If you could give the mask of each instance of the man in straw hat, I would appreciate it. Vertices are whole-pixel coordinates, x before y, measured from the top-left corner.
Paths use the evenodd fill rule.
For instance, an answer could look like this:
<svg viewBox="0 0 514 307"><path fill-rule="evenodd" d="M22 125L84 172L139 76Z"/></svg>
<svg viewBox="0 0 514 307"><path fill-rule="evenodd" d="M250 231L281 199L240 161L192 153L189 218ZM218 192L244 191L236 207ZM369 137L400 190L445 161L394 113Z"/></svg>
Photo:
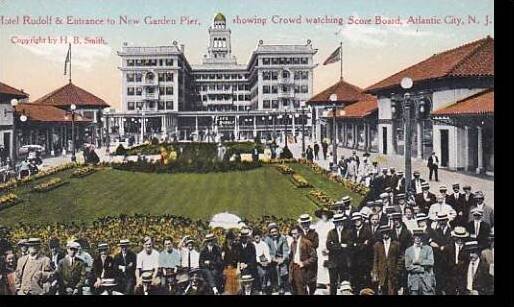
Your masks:
<svg viewBox="0 0 514 307"><path fill-rule="evenodd" d="M435 262L434 271L437 282L436 287L436 292L438 295L443 294L446 288L447 278L448 264L445 260L445 248L448 243L450 243L451 229L448 222L449 218L447 214L442 212L438 212L432 225L427 231L429 238L431 248L432 246Z"/></svg>
<svg viewBox="0 0 514 307"><path fill-rule="evenodd" d="M193 238L190 237L184 241L185 248L181 250L181 265L183 268L187 268L189 270L195 269L200 267L200 253L195 250L194 245L195 242Z"/></svg>
<svg viewBox="0 0 514 307"><path fill-rule="evenodd" d="M420 193L415 196L415 200L416 204L420 207L420 212L422 212L428 215L430 206L436 202L437 201L436 196L436 195L431 192L430 191L430 186L427 182L423 182L421 185L421 193Z"/></svg>
<svg viewBox="0 0 514 307"><path fill-rule="evenodd" d="M28 255L28 250L27 239L20 239L17 244L17 245L20 250L19 254L19 258L23 257L24 256Z"/></svg>
<svg viewBox="0 0 514 307"><path fill-rule="evenodd" d="M457 288L459 273L463 268L464 263L466 259L466 254L464 250L464 245L465 241L469 238L469 234L465 228L461 226L456 226L451 232L451 242L445 246L444 253L445 258L447 258L443 260L447 263L447 271L443 273L447 276L446 290L445 291L447 295L457 295Z"/></svg>
<svg viewBox="0 0 514 307"><path fill-rule="evenodd" d="M126 239L121 239L118 244L121 251L114 256L114 266L116 271L117 279L119 282L118 288L120 292L126 295L133 294L135 283L135 272L136 268L137 256L134 252L129 249L130 241Z"/></svg>
<svg viewBox="0 0 514 307"><path fill-rule="evenodd" d="M353 289L350 282L348 281L342 281L339 288L337 292L338 295L354 295L353 293Z"/></svg>
<svg viewBox="0 0 514 307"><path fill-rule="evenodd" d="M253 275L243 275L240 280L241 284L241 289L238 294L241 295L257 295L260 293L254 289L253 288L254 278L251 276Z"/></svg>
<svg viewBox="0 0 514 307"><path fill-rule="evenodd" d="M303 214L298 218L298 223L301 228L303 232L304 237L311 242L313 249L317 250L319 246L319 235L316 231L312 224L312 217L308 214ZM315 263L307 268L308 290L309 295L313 295L316 289L317 275L317 260Z"/></svg>
<svg viewBox="0 0 514 307"><path fill-rule="evenodd" d="M488 295L492 294L493 277L489 273L489 268L485 262L481 260L479 256L481 247L477 241L470 241L465 243L465 246L464 250L468 253L468 258L464 264L464 270L462 270L458 280L459 280L459 294L482 295Z"/></svg>
<svg viewBox="0 0 514 307"><path fill-rule="evenodd" d="M52 270L50 264L50 259L40 253L41 240L38 238L29 238L25 243L27 247L27 255L22 256L18 261L15 273L15 287L18 295L40 295L44 294L44 284L52 274Z"/></svg>
<svg viewBox="0 0 514 307"><path fill-rule="evenodd" d="M107 279L111 280L115 278L115 272L114 259L108 253L109 247L107 243L99 243L97 248L99 255L94 259L93 264L93 276L95 281L94 284L94 289L93 293L98 294L103 293L105 289L102 285L103 280Z"/></svg>
<svg viewBox="0 0 514 307"><path fill-rule="evenodd" d="M405 250L405 267L408 274L408 279L407 283L410 295L435 295L435 285L436 283L433 271L434 261L433 251L431 247L423 244L423 240L422 238L425 234L424 230L420 229L414 229L413 232L414 244Z"/></svg>
<svg viewBox="0 0 514 307"><path fill-rule="evenodd" d="M239 244L240 253L240 269L242 275L250 275L254 278L253 283L253 288L257 290L258 284L257 277L258 279L257 266L257 255L255 246L252 241L250 230L245 228L240 231L241 241Z"/></svg>
<svg viewBox="0 0 514 307"><path fill-rule="evenodd" d="M438 214L442 214L447 215L450 222L456 217L456 212L449 204L445 203L446 196L442 195L437 195L436 198L436 202L430 206L428 215L431 220L435 221Z"/></svg>
<svg viewBox="0 0 514 307"><path fill-rule="evenodd" d="M270 264L271 258L270 253L270 249L267 243L263 240L261 231L257 228L253 233L254 243L256 251L257 269L259 280L258 278L257 285L257 290L261 292L265 292L267 294L271 294L270 269Z"/></svg>
<svg viewBox="0 0 514 307"><path fill-rule="evenodd" d="M80 258L77 255L80 249L80 244L75 241L69 241L67 244L67 256L61 260L58 265L57 273L60 277L60 286L59 293L62 295L80 295L82 292L82 288L85 284L86 276L86 263Z"/></svg>
<svg viewBox="0 0 514 307"><path fill-rule="evenodd" d="M382 236L381 240L377 241L373 247L374 255L372 274L372 282L378 282L378 289L380 293L384 293L390 295L397 295L397 279L400 254L399 242L391 240L391 233L392 229L387 225L381 225L379 230Z"/></svg>
<svg viewBox="0 0 514 307"><path fill-rule="evenodd" d="M296 226L291 229L290 234L292 236L293 240L291 244L291 248L289 258L290 259L289 266L289 281L294 295L308 295L307 288L312 277L310 272L309 272L316 263L317 259L316 251L310 241L305 236L301 227L300 226Z"/></svg>
<svg viewBox="0 0 514 307"><path fill-rule="evenodd" d="M415 194L419 194L422 193L422 185L425 181L425 180L420 178L420 172L417 170L416 169L413 173L413 177L411 181L411 184L409 188L410 191Z"/></svg>
<svg viewBox="0 0 514 307"><path fill-rule="evenodd" d="M482 191L479 191L475 192L473 197L475 202L475 204L469 208L472 210L475 208L482 210L482 220L487 223L492 227L494 226L494 211L491 207L487 206L484 202L485 197ZM474 219L472 214L470 214L468 220L470 221Z"/></svg>
<svg viewBox="0 0 514 307"><path fill-rule="evenodd" d="M268 236L264 239L269 248L271 260L270 265L270 277L273 289L278 291L281 295L285 293L285 285L287 281L288 273L288 259L290 250L285 235L280 234L278 226L275 222L268 225Z"/></svg>
<svg viewBox="0 0 514 307"><path fill-rule="evenodd" d="M353 251L351 267L351 275L352 279L351 281L354 286L355 291L359 291L364 287L370 285L370 274L373 260L372 245L373 241L370 226L363 223L363 218L361 212L353 212L351 220L354 226L351 228L353 239Z"/></svg>
<svg viewBox="0 0 514 307"><path fill-rule="evenodd" d="M467 213L465 206L464 195L460 191L460 184L455 182L452 186L453 193L452 193L447 197L446 201L456 212L456 216L452 224L453 227L458 226L464 226L466 221L468 217Z"/></svg>
<svg viewBox="0 0 514 307"><path fill-rule="evenodd" d="M222 274L223 266L222 254L220 246L216 242L216 238L214 234L208 233L204 239L204 246L200 252L199 257L199 265L207 279L207 281L214 294L219 294L218 289L221 289L221 278Z"/></svg>
<svg viewBox="0 0 514 307"><path fill-rule="evenodd" d="M319 221L314 225L316 232L319 236L319 242L321 242L320 246L317 249L317 258L318 256L317 265L317 285L328 285L330 282L329 275L329 271L327 266L328 258L328 250L325 243L329 232L335 226L331 220L333 216L333 212L325 207L321 207L315 211L314 215L319 218Z"/></svg>
<svg viewBox="0 0 514 307"><path fill-rule="evenodd" d="M330 279L330 291L331 295L336 295L337 291L337 285L344 280L350 280L351 250L354 243L351 229L348 224L347 220L348 220L347 216L342 213L334 214L333 221L335 227L329 232L327 237L326 246L329 252L329 259L328 264Z"/></svg>
<svg viewBox="0 0 514 307"><path fill-rule="evenodd" d="M471 215L473 216L473 220L469 222L466 226L471 238L477 240L481 249L487 248L488 244L491 227L488 223L482 220L483 216L483 210L474 207L471 211Z"/></svg>
<svg viewBox="0 0 514 307"><path fill-rule="evenodd" d="M158 286L160 284L160 280L158 276L159 260L159 252L153 248L153 239L149 236L145 236L143 239L143 250L137 254L136 265L136 288L140 288L143 287L143 281L142 276L143 272L152 272L152 279L151 286L154 287Z"/></svg>

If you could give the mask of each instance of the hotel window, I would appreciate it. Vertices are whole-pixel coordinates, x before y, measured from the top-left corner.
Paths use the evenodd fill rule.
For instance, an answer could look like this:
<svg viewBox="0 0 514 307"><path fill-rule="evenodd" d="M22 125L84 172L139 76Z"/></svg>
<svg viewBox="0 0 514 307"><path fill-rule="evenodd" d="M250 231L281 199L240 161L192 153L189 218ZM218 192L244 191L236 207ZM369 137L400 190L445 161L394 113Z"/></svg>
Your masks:
<svg viewBox="0 0 514 307"><path fill-rule="evenodd" d="M164 110L165 108L165 102L163 101L158 101L158 110Z"/></svg>
<svg viewBox="0 0 514 307"><path fill-rule="evenodd" d="M301 88L301 93L308 93L308 86L306 85L302 85Z"/></svg>
<svg viewBox="0 0 514 307"><path fill-rule="evenodd" d="M245 101L249 101L250 100L250 96L248 95L244 95L244 99Z"/></svg>
<svg viewBox="0 0 514 307"><path fill-rule="evenodd" d="M142 74L138 73L137 72L135 76L136 82L141 82L142 80Z"/></svg>
<svg viewBox="0 0 514 307"><path fill-rule="evenodd" d="M308 58L307 58L303 57L305 58L301 58L301 64L308 64Z"/></svg>
<svg viewBox="0 0 514 307"><path fill-rule="evenodd" d="M268 71L264 71L262 77L263 75L263 80L270 80L271 78L271 73Z"/></svg>
<svg viewBox="0 0 514 307"><path fill-rule="evenodd" d="M127 66L134 66L134 60L127 60Z"/></svg>
<svg viewBox="0 0 514 307"><path fill-rule="evenodd" d="M164 87L159 87L159 95L164 95L165 90Z"/></svg>
<svg viewBox="0 0 514 307"><path fill-rule="evenodd" d="M207 95L202 95L202 99L203 101L207 101Z"/></svg>
<svg viewBox="0 0 514 307"><path fill-rule="evenodd" d="M271 74L271 79L274 80L278 80L278 72L276 71L272 71Z"/></svg>
<svg viewBox="0 0 514 307"><path fill-rule="evenodd" d="M154 109L155 107L155 101L154 103L153 101L149 103L149 107L150 109Z"/></svg>
<svg viewBox="0 0 514 307"><path fill-rule="evenodd" d="M127 90L127 95L129 96L133 96L134 94L134 88L132 87L128 87Z"/></svg>
<svg viewBox="0 0 514 307"><path fill-rule="evenodd" d="M173 101L166 101L166 109L173 109Z"/></svg>
<svg viewBox="0 0 514 307"><path fill-rule="evenodd" d="M299 71L295 71L294 74L294 80L300 80L301 78L301 72Z"/></svg>
<svg viewBox="0 0 514 307"><path fill-rule="evenodd" d="M143 102L136 102L136 107L137 109L141 109L143 106Z"/></svg>
<svg viewBox="0 0 514 307"><path fill-rule="evenodd" d="M278 100L272 100L272 107L273 109L277 109L279 105Z"/></svg>
<svg viewBox="0 0 514 307"><path fill-rule="evenodd" d="M272 65L278 65L279 63L279 62L278 58L272 58Z"/></svg>
<svg viewBox="0 0 514 307"><path fill-rule="evenodd" d="M220 84L219 83L216 87L217 90L222 90L223 86Z"/></svg>
<svg viewBox="0 0 514 307"><path fill-rule="evenodd" d="M262 60L262 64L265 65L270 65L270 59L268 58L263 58Z"/></svg>
<svg viewBox="0 0 514 307"><path fill-rule="evenodd" d="M300 93L300 86L299 85L295 85L294 88L294 93Z"/></svg>
<svg viewBox="0 0 514 307"><path fill-rule="evenodd" d="M159 66L163 66L163 59L159 59Z"/></svg>
<svg viewBox="0 0 514 307"><path fill-rule="evenodd" d="M294 108L299 108L300 106L300 101L298 100L294 100L293 103Z"/></svg>
<svg viewBox="0 0 514 307"><path fill-rule="evenodd" d="M173 61L174 63L173 59L166 59L165 62L166 66L173 66Z"/></svg>
<svg viewBox="0 0 514 307"><path fill-rule="evenodd" d="M293 64L297 65L300 64L300 59L296 57L294 58L293 59Z"/></svg>
<svg viewBox="0 0 514 307"><path fill-rule="evenodd" d="M270 100L263 100L263 108L265 109L269 109L271 104L270 105Z"/></svg>
<svg viewBox="0 0 514 307"><path fill-rule="evenodd" d="M282 73L282 78L287 79L290 77L290 73L286 70L285 69Z"/></svg>
<svg viewBox="0 0 514 307"><path fill-rule="evenodd" d="M285 107L288 107L289 105L289 100L283 100L282 104L284 108Z"/></svg>
<svg viewBox="0 0 514 307"><path fill-rule="evenodd" d="M135 78L134 79L134 75L133 73L129 73L126 75L127 81L128 82L134 82Z"/></svg>
<svg viewBox="0 0 514 307"><path fill-rule="evenodd" d="M166 95L173 95L173 87L166 87Z"/></svg>
<svg viewBox="0 0 514 307"><path fill-rule="evenodd" d="M278 92L278 87L274 85L274 86L271 87L271 91L273 94L277 94Z"/></svg>
<svg viewBox="0 0 514 307"><path fill-rule="evenodd" d="M244 95L238 95L238 99L236 100L243 101L244 99Z"/></svg>
<svg viewBox="0 0 514 307"><path fill-rule="evenodd" d="M136 94L137 96L141 96L142 94L142 88L138 87L136 89Z"/></svg>
<svg viewBox="0 0 514 307"><path fill-rule="evenodd" d="M134 102L128 102L128 106L127 104L128 108L128 110L134 110L135 108Z"/></svg>
<svg viewBox="0 0 514 307"><path fill-rule="evenodd" d="M224 90L231 90L231 86L226 84L224 86Z"/></svg>
<svg viewBox="0 0 514 307"><path fill-rule="evenodd" d="M263 89L263 93L265 94L269 94L270 92L270 86L266 85L265 85L261 88Z"/></svg>
<svg viewBox="0 0 514 307"><path fill-rule="evenodd" d="M249 89L249 85L245 84L247 85L244 85L244 90L248 91Z"/></svg>
<svg viewBox="0 0 514 307"><path fill-rule="evenodd" d="M303 71L301 75L302 75L302 79L305 80L309 79L308 78L308 74L309 75L308 71Z"/></svg>
<svg viewBox="0 0 514 307"><path fill-rule="evenodd" d="M202 91L207 91L207 87L208 86L205 85L201 86Z"/></svg>
<svg viewBox="0 0 514 307"><path fill-rule="evenodd" d="M164 80L164 74L162 73L158 73L158 80L159 82L163 82Z"/></svg>

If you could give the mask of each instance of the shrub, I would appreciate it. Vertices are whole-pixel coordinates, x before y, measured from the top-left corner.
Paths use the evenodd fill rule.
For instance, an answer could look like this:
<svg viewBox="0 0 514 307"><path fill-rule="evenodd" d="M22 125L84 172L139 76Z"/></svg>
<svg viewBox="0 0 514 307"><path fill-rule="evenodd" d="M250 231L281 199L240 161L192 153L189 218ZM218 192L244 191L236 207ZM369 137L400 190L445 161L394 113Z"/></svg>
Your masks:
<svg viewBox="0 0 514 307"><path fill-rule="evenodd" d="M293 156L291 152L288 147L284 147L280 155L280 159L293 159Z"/></svg>
<svg viewBox="0 0 514 307"><path fill-rule="evenodd" d="M127 148L126 150L122 144L119 144L115 151L115 155L120 155L125 156L123 155L127 154Z"/></svg>

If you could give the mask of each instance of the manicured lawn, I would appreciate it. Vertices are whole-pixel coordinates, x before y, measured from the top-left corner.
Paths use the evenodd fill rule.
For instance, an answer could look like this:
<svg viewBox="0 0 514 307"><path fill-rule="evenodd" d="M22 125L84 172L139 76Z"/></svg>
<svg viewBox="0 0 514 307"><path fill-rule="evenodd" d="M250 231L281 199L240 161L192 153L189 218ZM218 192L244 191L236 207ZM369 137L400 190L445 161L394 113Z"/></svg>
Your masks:
<svg viewBox="0 0 514 307"><path fill-rule="evenodd" d="M61 177L71 183L46 193L30 193L30 186L50 178L45 178L24 188L19 188L13 192L25 201L13 207L0 211L0 225L14 225L21 222L27 224L38 224L80 222L88 222L103 216L125 214L131 215L137 213L162 214L166 213L194 218L209 219L216 213L227 211L243 217L254 218L264 215L273 215L283 217L297 217L300 213L308 212L312 214L317 207L305 196L310 189L297 189L289 180L289 176L280 174L275 168L266 166L255 170L240 172L197 174L186 173L180 174L166 174L140 173L107 169L102 170L83 178L69 178L71 170L62 172L51 177ZM303 175L310 183L336 198L341 197L345 192L344 188L316 174L302 165L293 164L292 167Z"/></svg>

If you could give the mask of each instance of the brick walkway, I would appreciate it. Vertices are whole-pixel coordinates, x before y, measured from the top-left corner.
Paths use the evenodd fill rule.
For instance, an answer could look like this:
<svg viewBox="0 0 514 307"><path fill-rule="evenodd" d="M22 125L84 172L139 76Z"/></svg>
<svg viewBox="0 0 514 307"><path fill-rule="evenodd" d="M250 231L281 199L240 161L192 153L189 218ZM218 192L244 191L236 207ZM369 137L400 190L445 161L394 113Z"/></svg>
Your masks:
<svg viewBox="0 0 514 307"><path fill-rule="evenodd" d="M452 192L451 187L453 183L460 183L461 189L463 185L468 184L472 187L472 191L480 190L484 193L486 204L494 208L494 179L489 177L481 177L461 172L451 171L443 169L439 169L439 182L429 181L432 192L438 192L439 186L444 185L448 188L448 193ZM371 161L378 161L379 167L394 167L398 170L404 170L404 160L403 156L393 155L383 155L372 152L370 157ZM426 160L412 159L412 170L419 170L423 179L428 180L429 173ZM323 160L322 153L320 149L320 161L314 161L324 168L328 169L329 164L332 160L331 149L329 146L329 153L327 156L327 160ZM301 157L301 142L288 145L295 158ZM346 158L351 155L353 150L345 148L338 148L338 160L343 154ZM362 158L363 151L356 150L358 156ZM314 146L312 142L306 140L306 145Z"/></svg>

